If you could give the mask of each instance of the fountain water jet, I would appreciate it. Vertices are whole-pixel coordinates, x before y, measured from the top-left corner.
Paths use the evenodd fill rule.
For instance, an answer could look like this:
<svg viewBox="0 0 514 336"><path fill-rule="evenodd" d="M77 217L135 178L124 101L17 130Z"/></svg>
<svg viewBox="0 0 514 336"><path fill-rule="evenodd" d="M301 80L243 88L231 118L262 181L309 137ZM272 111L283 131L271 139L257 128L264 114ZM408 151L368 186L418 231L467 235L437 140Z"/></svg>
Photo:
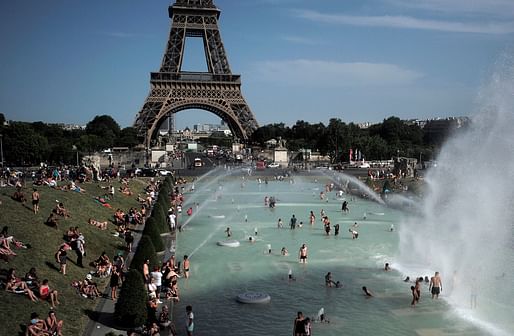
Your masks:
<svg viewBox="0 0 514 336"><path fill-rule="evenodd" d="M445 144L438 158L438 167L431 170L427 176L429 191L426 197L422 217L403 223L400 229L400 248L398 261L406 272L422 268L438 271L443 275L443 295L456 309L461 316L473 322L487 332L496 335L512 335L514 331L512 320L514 313L514 291L510 285L513 279L514 253L513 245L514 190L510 184L514 175L514 139L513 135L514 115L514 63L512 57L504 55L498 63L490 83L481 90L479 97L481 110L473 119L472 125L466 130L457 134ZM478 298L478 305L470 310L470 300L473 296Z"/></svg>

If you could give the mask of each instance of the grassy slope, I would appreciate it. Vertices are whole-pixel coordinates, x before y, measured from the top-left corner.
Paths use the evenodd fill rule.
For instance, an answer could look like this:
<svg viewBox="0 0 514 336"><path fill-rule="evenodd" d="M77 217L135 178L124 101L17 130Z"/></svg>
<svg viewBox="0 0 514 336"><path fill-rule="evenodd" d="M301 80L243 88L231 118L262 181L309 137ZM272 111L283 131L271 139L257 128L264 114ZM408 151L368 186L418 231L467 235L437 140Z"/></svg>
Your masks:
<svg viewBox="0 0 514 336"><path fill-rule="evenodd" d="M129 184L135 196L127 196L117 193L111 203L113 209L106 208L94 201L92 197L102 195L106 192L97 183L81 185L87 190L86 194L60 191L45 187L37 187L41 195L40 212L36 215L32 213L30 200L25 206L9 198L14 192L13 188L0 188L0 227L9 226L9 233L19 240L32 245L31 249L13 249L18 255L8 264L0 260L0 268L4 270L14 267L18 276L23 276L31 267L35 267L40 279L48 278L50 287L59 291L61 304L57 306L57 316L65 321L63 335L81 335L88 321L86 312L94 309L97 301L81 298L70 285L73 280L82 280L91 268L87 266L104 251L111 257L124 246L124 241L112 235L115 227L110 221L116 208L127 210L133 206L139 206L136 200L137 194L147 184L142 180L134 180ZM21 295L0 291L0 324L5 332L15 336L20 330L20 324L27 324L31 312L37 312L42 318L46 317L50 307L48 302L31 302L28 298ZM86 238L86 256L83 261L85 268L81 269L74 264L77 255L69 250L66 277L59 273L53 256L57 248L63 241L63 233L71 226L78 226ZM44 224L47 217L56 204L56 200L62 201L71 214L71 218L61 219L57 230ZM89 216L102 221L109 220L109 229L102 231L87 223ZM96 279L102 288L108 284L108 279ZM30 198L31 188L28 184L24 191L27 197ZM112 185L118 188L120 184L116 182Z"/></svg>

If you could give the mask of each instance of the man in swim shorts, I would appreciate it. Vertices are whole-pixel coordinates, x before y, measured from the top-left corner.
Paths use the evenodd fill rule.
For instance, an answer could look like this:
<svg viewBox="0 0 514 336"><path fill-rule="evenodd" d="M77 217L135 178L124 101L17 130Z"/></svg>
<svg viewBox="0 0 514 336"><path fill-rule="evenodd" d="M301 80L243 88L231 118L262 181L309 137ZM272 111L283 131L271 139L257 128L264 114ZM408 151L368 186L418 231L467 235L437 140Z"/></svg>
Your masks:
<svg viewBox="0 0 514 336"><path fill-rule="evenodd" d="M434 299L434 297L437 299L440 293L441 291L442 293L442 281L440 277L439 272L435 272L435 275L431 278L429 286L429 291L430 291L432 295L432 299Z"/></svg>
<svg viewBox="0 0 514 336"><path fill-rule="evenodd" d="M36 215L39 210L39 207L40 195L36 188L34 188L33 190L32 197L32 201L34 215L35 213Z"/></svg>
<svg viewBox="0 0 514 336"><path fill-rule="evenodd" d="M302 245L299 251L299 255L300 263L307 263L307 249L306 244L302 244Z"/></svg>

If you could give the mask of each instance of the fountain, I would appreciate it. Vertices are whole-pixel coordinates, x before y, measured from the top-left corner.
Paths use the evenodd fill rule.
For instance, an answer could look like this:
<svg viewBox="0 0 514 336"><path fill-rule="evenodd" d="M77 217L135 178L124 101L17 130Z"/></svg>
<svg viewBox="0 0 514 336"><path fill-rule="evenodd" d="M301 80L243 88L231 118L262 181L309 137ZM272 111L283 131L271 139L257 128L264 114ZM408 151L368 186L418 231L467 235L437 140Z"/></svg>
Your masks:
<svg viewBox="0 0 514 336"><path fill-rule="evenodd" d="M514 275L514 246L513 242L514 192L511 182L514 175L514 65L511 57L504 56L497 66L490 82L480 91L479 102L480 110L474 118L470 128L456 135L445 144L438 158L438 167L432 169L427 176L429 186L421 218L415 218L404 223L400 229L399 263L406 274L439 271L443 277L443 296L452 306L459 315L473 322L485 332L495 335L513 335L514 291L511 286Z"/></svg>

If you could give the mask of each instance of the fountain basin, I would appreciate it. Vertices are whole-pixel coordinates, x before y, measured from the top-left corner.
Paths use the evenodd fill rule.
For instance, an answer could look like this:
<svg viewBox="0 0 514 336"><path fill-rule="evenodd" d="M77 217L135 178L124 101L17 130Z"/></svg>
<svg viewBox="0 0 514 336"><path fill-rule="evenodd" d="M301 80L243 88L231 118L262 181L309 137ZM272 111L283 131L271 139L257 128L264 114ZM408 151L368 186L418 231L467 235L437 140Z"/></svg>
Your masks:
<svg viewBox="0 0 514 336"><path fill-rule="evenodd" d="M245 293L239 294L236 299L238 302L246 304L259 304L268 303L271 301L271 297L267 293L259 292L247 292Z"/></svg>

